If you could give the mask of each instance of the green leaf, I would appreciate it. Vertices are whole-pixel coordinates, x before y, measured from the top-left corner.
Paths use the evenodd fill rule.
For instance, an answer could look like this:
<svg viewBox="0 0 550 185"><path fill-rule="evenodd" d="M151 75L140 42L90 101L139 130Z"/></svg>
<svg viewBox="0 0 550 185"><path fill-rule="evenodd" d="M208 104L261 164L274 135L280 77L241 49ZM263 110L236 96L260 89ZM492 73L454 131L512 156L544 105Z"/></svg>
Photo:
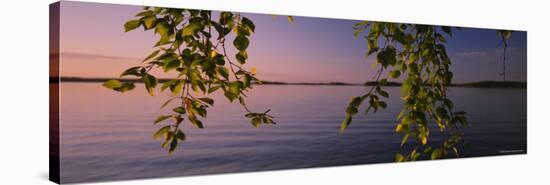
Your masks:
<svg viewBox="0 0 550 185"><path fill-rule="evenodd" d="M346 113L350 115L355 115L358 111L358 109L357 108L352 106L348 106L347 110L346 108Z"/></svg>
<svg viewBox="0 0 550 185"><path fill-rule="evenodd" d="M457 148L455 147L452 148L452 149L456 157L459 157L459 153Z"/></svg>
<svg viewBox="0 0 550 185"><path fill-rule="evenodd" d="M394 39L398 41L398 42L402 44L406 44L405 37L405 35L402 30L401 30L397 28L398 29L395 29L393 36Z"/></svg>
<svg viewBox="0 0 550 185"><path fill-rule="evenodd" d="M268 117L264 117L263 122L267 124L275 124L275 123L272 119Z"/></svg>
<svg viewBox="0 0 550 185"><path fill-rule="evenodd" d="M410 135L409 134L405 134L402 139L400 146L402 147L407 141Z"/></svg>
<svg viewBox="0 0 550 185"><path fill-rule="evenodd" d="M218 67L217 70L218 74L225 78L226 79L230 78L229 77L229 73L227 68L222 66L220 67Z"/></svg>
<svg viewBox="0 0 550 185"><path fill-rule="evenodd" d="M154 124L156 124L165 120L173 116L170 115L164 115L157 117L157 118L154 122Z"/></svg>
<svg viewBox="0 0 550 185"><path fill-rule="evenodd" d="M169 38L167 37L166 37L168 33L170 28L169 29L169 25L165 22L163 22L161 23L156 25L156 27L155 32L159 34L162 38L161 37L161 41L162 39L163 38Z"/></svg>
<svg viewBox="0 0 550 185"><path fill-rule="evenodd" d="M140 20L131 20L129 21L124 24L125 32L131 31L131 30L135 29L140 26L141 22Z"/></svg>
<svg viewBox="0 0 550 185"><path fill-rule="evenodd" d="M508 39L511 37L512 31L506 31L504 34L505 38Z"/></svg>
<svg viewBox="0 0 550 185"><path fill-rule="evenodd" d="M136 67L132 67L126 70L122 73L121 73L120 77L131 75L137 76L141 76L141 74L139 70L143 67L139 66L134 66Z"/></svg>
<svg viewBox="0 0 550 185"><path fill-rule="evenodd" d="M164 148L166 148L166 147L169 141L171 141L174 135L174 133L169 131L169 133L168 131L165 135L165 138L163 143L160 145Z"/></svg>
<svg viewBox="0 0 550 185"><path fill-rule="evenodd" d="M197 119L193 116L189 116L189 119L192 123L194 125L198 128L202 128L200 129L204 128L204 126L201 121Z"/></svg>
<svg viewBox="0 0 550 185"><path fill-rule="evenodd" d="M221 12L219 18L220 16L219 20L220 24L225 25L227 25L233 18L233 13L229 12Z"/></svg>
<svg viewBox="0 0 550 185"><path fill-rule="evenodd" d="M173 150L174 152L178 144L178 139L177 137L173 137L172 141L171 141L169 150L169 154L173 153Z"/></svg>
<svg viewBox="0 0 550 185"><path fill-rule="evenodd" d="M184 141L186 138L185 134L180 130L179 129L176 135L176 136L179 140Z"/></svg>
<svg viewBox="0 0 550 185"><path fill-rule="evenodd" d="M224 96L231 102L233 102L237 97L237 95L230 93L232 92L227 91L225 93L224 91Z"/></svg>
<svg viewBox="0 0 550 185"><path fill-rule="evenodd" d="M421 153L417 153L416 151L412 154L411 155L411 160L416 161L421 155Z"/></svg>
<svg viewBox="0 0 550 185"><path fill-rule="evenodd" d="M156 87L157 83L157 79L153 76L147 73L142 76L142 80L144 81L146 88L150 95L153 96L154 94L154 88Z"/></svg>
<svg viewBox="0 0 550 185"><path fill-rule="evenodd" d="M506 30L498 30L497 32L499 36L501 36L505 38L506 39L510 38L510 37L512 33L512 31Z"/></svg>
<svg viewBox="0 0 550 185"><path fill-rule="evenodd" d="M122 83L118 80L109 80L105 82L102 85L107 88L112 89L117 88L122 86Z"/></svg>
<svg viewBox="0 0 550 185"><path fill-rule="evenodd" d="M405 158L402 154L398 153L397 153L395 157L395 161L398 162L402 162L406 159Z"/></svg>
<svg viewBox="0 0 550 185"><path fill-rule="evenodd" d="M412 87L410 78L409 78L405 80L404 80L402 84L401 90L401 94L405 96L406 95L408 95Z"/></svg>
<svg viewBox="0 0 550 185"><path fill-rule="evenodd" d="M287 16L288 22L290 23L294 23L294 19L293 16Z"/></svg>
<svg viewBox="0 0 550 185"><path fill-rule="evenodd" d="M438 159L442 157L443 157L443 150L441 149L434 149L431 155L431 159L433 160Z"/></svg>
<svg viewBox="0 0 550 185"><path fill-rule="evenodd" d="M347 115L343 121L342 120L340 131L341 133L344 132L345 129L350 125L352 118L351 116Z"/></svg>
<svg viewBox="0 0 550 185"><path fill-rule="evenodd" d="M448 114L446 109L442 107L438 107L436 110L436 113L437 117L444 119L448 117Z"/></svg>
<svg viewBox="0 0 550 185"><path fill-rule="evenodd" d="M181 116L177 116L175 117L176 121L175 124L179 124L184 120Z"/></svg>
<svg viewBox="0 0 550 185"><path fill-rule="evenodd" d="M172 98L168 100L163 103L160 108L162 109L163 108L167 106L174 98Z"/></svg>
<svg viewBox="0 0 550 185"><path fill-rule="evenodd" d="M162 136L170 130L171 126L167 125L168 126L165 126L161 128L155 133L154 132L153 138L156 139L160 138Z"/></svg>
<svg viewBox="0 0 550 185"><path fill-rule="evenodd" d="M378 94L379 94L384 97L387 98L389 97L389 94L385 91L380 88L377 88L377 90Z"/></svg>
<svg viewBox="0 0 550 185"><path fill-rule="evenodd" d="M362 98L360 97L350 97L350 101L348 106L351 107L358 107L362 102Z"/></svg>
<svg viewBox="0 0 550 185"><path fill-rule="evenodd" d="M116 80L111 80L104 82L102 85L107 88L120 92L125 92L131 90L135 88L135 86L133 83L129 82L121 83L120 81Z"/></svg>
<svg viewBox="0 0 550 185"><path fill-rule="evenodd" d="M421 139L421 141L422 145L426 145L428 141L428 136L424 135L422 135L420 139Z"/></svg>
<svg viewBox="0 0 550 185"><path fill-rule="evenodd" d="M363 29L354 29L353 35L355 36L353 37L358 37L360 33L361 33L365 30Z"/></svg>
<svg viewBox="0 0 550 185"><path fill-rule="evenodd" d="M248 118L252 118L258 116L258 113L248 113L244 115L246 116L244 117Z"/></svg>
<svg viewBox="0 0 550 185"><path fill-rule="evenodd" d="M135 15L137 17L148 16L153 15L153 12L151 11L145 11L141 12Z"/></svg>
<svg viewBox="0 0 550 185"><path fill-rule="evenodd" d="M245 64L246 60L248 57L248 56L247 52L243 50L244 51L239 51L235 56L237 60L240 64Z"/></svg>
<svg viewBox="0 0 550 185"><path fill-rule="evenodd" d="M392 65L396 63L396 51L394 47L388 46L382 51L377 54L377 63L380 63L385 69L388 65Z"/></svg>
<svg viewBox="0 0 550 185"><path fill-rule="evenodd" d="M166 89L171 86L178 81L176 80L172 80L164 82L160 89L162 93L165 89Z"/></svg>
<svg viewBox="0 0 550 185"><path fill-rule="evenodd" d="M160 51L161 50L156 50L154 51L145 58L142 62L148 61L149 60L157 55Z"/></svg>
<svg viewBox="0 0 550 185"><path fill-rule="evenodd" d="M377 105L380 107L381 107L385 109L387 106L386 102L382 101L377 101Z"/></svg>
<svg viewBox="0 0 550 185"><path fill-rule="evenodd" d="M135 86L133 83L129 82L124 82L126 83L122 83L122 86L117 88L114 88L115 91L118 91L123 93L124 92L132 90L136 87Z"/></svg>
<svg viewBox="0 0 550 185"><path fill-rule="evenodd" d="M237 49L243 51L241 50L246 50L248 48L249 42L248 38L246 36L242 35L238 35L234 40L233 43L234 45Z"/></svg>
<svg viewBox="0 0 550 185"><path fill-rule="evenodd" d="M146 29L151 29L153 26L156 20L156 17L154 16L148 16L144 18L143 19L143 23Z"/></svg>
<svg viewBox="0 0 550 185"><path fill-rule="evenodd" d="M466 117L462 116L457 116L456 119L458 119L458 120L462 126L467 126L468 123Z"/></svg>
<svg viewBox="0 0 550 185"><path fill-rule="evenodd" d="M154 45L155 47L164 45L168 44L172 44L174 42L172 42L170 37L167 35L166 35L168 33L164 33L165 35L162 35L161 37L155 45ZM158 29L158 26L157 27Z"/></svg>
<svg viewBox="0 0 550 185"><path fill-rule="evenodd" d="M179 94L180 94L180 93L183 89L183 87L185 84L186 83L185 80L180 80L176 85L172 85L170 88L172 92L173 95L175 96Z"/></svg>
<svg viewBox="0 0 550 185"><path fill-rule="evenodd" d="M255 30L255 26L253 22L247 18L245 17L243 17L242 20L242 24L249 28L250 30L250 31L254 32Z"/></svg>
<svg viewBox="0 0 550 185"><path fill-rule="evenodd" d="M201 28L200 24L198 23L191 23L185 27L182 32L182 35L185 36L189 36L193 35L198 32Z"/></svg>
<svg viewBox="0 0 550 185"><path fill-rule="evenodd" d="M214 87L210 87L208 90L208 94L210 94L214 92L220 88L220 86L212 86Z"/></svg>
<svg viewBox="0 0 550 185"><path fill-rule="evenodd" d="M426 154L430 154L433 150L433 148L432 147L428 147L422 151L424 152L422 153Z"/></svg>
<svg viewBox="0 0 550 185"><path fill-rule="evenodd" d="M203 102L208 103L206 104L213 105L214 104L214 100L210 98L206 97L202 97L204 98L197 98Z"/></svg>
<svg viewBox="0 0 550 185"><path fill-rule="evenodd" d="M255 117L251 119L251 124L256 128L258 128L261 122L261 119L259 117Z"/></svg>
<svg viewBox="0 0 550 185"><path fill-rule="evenodd" d="M401 73L400 72L399 70L393 70L395 71L390 71L390 76L395 79L399 77Z"/></svg>
<svg viewBox="0 0 550 185"><path fill-rule="evenodd" d="M232 94L239 95L241 91L242 83L241 85L240 81L237 81L229 83L229 86L228 91L232 93Z"/></svg>
<svg viewBox="0 0 550 185"><path fill-rule="evenodd" d="M191 111L195 114L197 114L202 117L206 117L207 113L207 112L204 106L200 105L195 105L194 107L191 107ZM198 104L198 102L196 103Z"/></svg>
<svg viewBox="0 0 550 185"><path fill-rule="evenodd" d="M180 114L184 114L185 112L185 108L181 106L174 108L173 111Z"/></svg>
<svg viewBox="0 0 550 185"><path fill-rule="evenodd" d="M245 74L242 79L243 84L243 88L251 87L250 86L251 78L253 77L249 76L251 75Z"/></svg>
<svg viewBox="0 0 550 185"><path fill-rule="evenodd" d="M164 72L168 72L177 68L181 65L181 63L177 58L173 57L170 57L163 61L164 64L163 67L164 68Z"/></svg>
<svg viewBox="0 0 550 185"><path fill-rule="evenodd" d="M454 106L454 102L453 104L452 100L448 99L444 99L444 104L448 107L450 108L448 109L452 109Z"/></svg>
<svg viewBox="0 0 550 185"><path fill-rule="evenodd" d="M408 125L405 119L403 119L400 124L397 125L395 131L396 133L400 133L403 132L408 131Z"/></svg>

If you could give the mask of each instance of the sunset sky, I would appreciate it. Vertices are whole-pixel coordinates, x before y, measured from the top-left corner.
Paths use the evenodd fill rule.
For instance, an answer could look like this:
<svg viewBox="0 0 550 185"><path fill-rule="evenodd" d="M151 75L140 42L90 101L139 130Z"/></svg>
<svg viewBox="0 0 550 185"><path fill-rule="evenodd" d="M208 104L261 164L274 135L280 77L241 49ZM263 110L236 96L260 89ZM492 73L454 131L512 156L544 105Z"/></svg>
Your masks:
<svg viewBox="0 0 550 185"><path fill-rule="evenodd" d="M289 24L284 16L273 17L269 15L257 14L243 14L255 23L256 31L252 36L248 51L249 57L245 68L256 67L261 80L295 82L341 82L362 83L371 79L375 71L370 66L374 60L374 56L365 61L364 54L367 50L366 43L362 37L354 38L352 25L359 21L320 18L296 17L294 24ZM141 11L142 7L137 6L62 1L61 6L61 76L72 77L116 77L126 68L140 64L141 60L154 50L152 46L158 38L151 31L145 33L141 28L124 34L123 26L125 22L133 18L135 14ZM502 64L502 48L497 46L500 40L494 30L468 28L453 32L453 38L448 38L448 51L453 61L454 83L488 80L501 80ZM507 58L507 80L527 81L526 32L514 32L510 40ZM171 77L168 75L159 75L159 77Z"/></svg>

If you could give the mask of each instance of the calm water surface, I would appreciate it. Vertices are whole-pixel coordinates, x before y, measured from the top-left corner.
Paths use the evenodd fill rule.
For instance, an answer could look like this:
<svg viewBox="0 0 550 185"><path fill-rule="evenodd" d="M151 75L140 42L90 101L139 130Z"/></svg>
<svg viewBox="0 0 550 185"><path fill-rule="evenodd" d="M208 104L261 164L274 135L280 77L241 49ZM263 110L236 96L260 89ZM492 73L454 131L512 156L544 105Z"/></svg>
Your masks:
<svg viewBox="0 0 550 185"><path fill-rule="evenodd" d="M204 119L206 129L197 129L185 121L184 128L188 139L170 156L160 145L160 141L152 140L152 134L162 125L152 125L153 120L158 116L169 112L158 108L169 95L161 94L151 97L144 90L142 85L138 84L136 90L122 94L103 88L100 83L65 83L61 84L60 122L61 142L61 179L64 183L88 181L99 181L221 173L266 170L391 162L399 147L401 136L394 133L395 118L402 106L399 97L399 88L387 87L391 97L386 110L367 116L357 116L345 134L339 134L339 127L349 97L364 92L364 87L344 86L285 86L269 85L257 86L250 92L247 101L251 109L259 111L270 109L278 124L253 128L243 116L245 111L236 103L232 105L219 94L215 94L215 106L209 109L208 118ZM526 153L526 89L472 88L457 88L452 88L449 96L454 100L456 109L468 112L469 126L464 130L466 139L470 145L462 155L466 157L504 154L505 150ZM434 128L432 142L441 141Z"/></svg>

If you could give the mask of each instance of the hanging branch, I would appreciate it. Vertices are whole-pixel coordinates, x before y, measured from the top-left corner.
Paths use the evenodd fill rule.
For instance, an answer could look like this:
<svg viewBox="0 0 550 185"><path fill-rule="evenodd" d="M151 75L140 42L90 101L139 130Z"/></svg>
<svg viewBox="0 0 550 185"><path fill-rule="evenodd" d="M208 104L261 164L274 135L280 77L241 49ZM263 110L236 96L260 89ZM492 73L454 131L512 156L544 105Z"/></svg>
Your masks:
<svg viewBox="0 0 550 185"><path fill-rule="evenodd" d="M251 89L253 83L261 82L253 73L245 70L243 66L248 58L247 49L249 45L249 38L255 29L254 23L247 18L237 13L223 12L219 13L219 20L213 20L211 11L183 9L161 8L155 8L145 7L143 11L136 15L136 19L128 21L124 26L126 32L142 27L146 31L153 31L160 37L154 46L157 49L144 59L142 65L130 68L123 72L121 76L134 76L142 79L149 94L153 96L158 83L158 79L149 73L154 69L160 69L164 72L177 71L178 75L171 80L163 83L160 89L161 92L169 89L173 97L169 98L166 102L162 104L161 109L167 106L175 99L179 99L181 103L172 109L173 114L161 115L153 123L157 124L173 118L173 123L160 128L153 135L154 139L165 138L161 146L171 153L175 150L179 143L184 141L186 137L181 124L186 118L194 127L201 128L206 128L200 119L207 117L207 108L214 106L214 100L206 96L219 90L223 91L224 96L231 102L238 99L246 112L245 117L249 119L252 126L257 127L261 124L275 124L272 116L268 114L269 110L262 112L252 112L245 103L245 92ZM121 82L117 80L110 80L102 84L106 87L122 93L136 88L133 82ZM233 46L239 51L234 55L238 63L232 61L230 55L226 50L226 37L233 32L235 36ZM220 44L222 51L217 51ZM226 66L230 66L230 72ZM231 74L234 79L230 79ZM214 31L217 36L213 35ZM215 46L212 41L216 42Z"/></svg>
<svg viewBox="0 0 550 185"><path fill-rule="evenodd" d="M502 77L503 75L503 80L505 83L506 79L506 54L508 46L507 39L509 39L512 33L512 31L506 30L498 30L497 32L499 37L501 38L501 42L498 44L501 45L502 43L503 47L503 58L502 62L503 66L503 70L501 74Z"/></svg>

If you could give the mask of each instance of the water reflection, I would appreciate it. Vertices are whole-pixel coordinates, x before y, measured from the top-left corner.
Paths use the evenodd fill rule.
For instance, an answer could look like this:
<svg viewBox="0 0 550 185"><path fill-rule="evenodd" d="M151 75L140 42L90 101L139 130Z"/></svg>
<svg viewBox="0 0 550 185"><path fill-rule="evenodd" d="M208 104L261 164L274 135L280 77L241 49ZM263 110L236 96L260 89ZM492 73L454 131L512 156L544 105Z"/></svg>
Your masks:
<svg viewBox="0 0 550 185"><path fill-rule="evenodd" d="M152 140L152 133L159 127L152 124L156 116L169 112L158 108L169 95L165 94L150 97L139 84L136 90L122 94L105 89L98 83L61 83L60 123L61 127L61 166L62 182L97 181L219 173L296 168L387 162L392 162L395 154L399 149L400 135L394 134L395 118L402 106L398 98L399 88L387 87L391 97L387 110L366 116L358 116L344 135L339 134L339 124L342 120L349 96L361 94L365 87L339 86L282 86L272 85L256 86L248 95L247 101L251 109L262 111L270 108L278 124L272 126L264 125L260 128L253 128L243 116L244 112L238 104L231 104L219 94L214 94L215 106L209 110L208 117L204 121L206 129L197 129L187 123L183 127L187 135L187 140L170 156L160 145L160 141ZM470 126L464 131L470 146L463 156L480 156L501 154L500 151L519 150L522 154L526 149L526 89L455 88L451 88L449 95L455 102L456 109L468 112ZM442 140L435 133L432 141Z"/></svg>

